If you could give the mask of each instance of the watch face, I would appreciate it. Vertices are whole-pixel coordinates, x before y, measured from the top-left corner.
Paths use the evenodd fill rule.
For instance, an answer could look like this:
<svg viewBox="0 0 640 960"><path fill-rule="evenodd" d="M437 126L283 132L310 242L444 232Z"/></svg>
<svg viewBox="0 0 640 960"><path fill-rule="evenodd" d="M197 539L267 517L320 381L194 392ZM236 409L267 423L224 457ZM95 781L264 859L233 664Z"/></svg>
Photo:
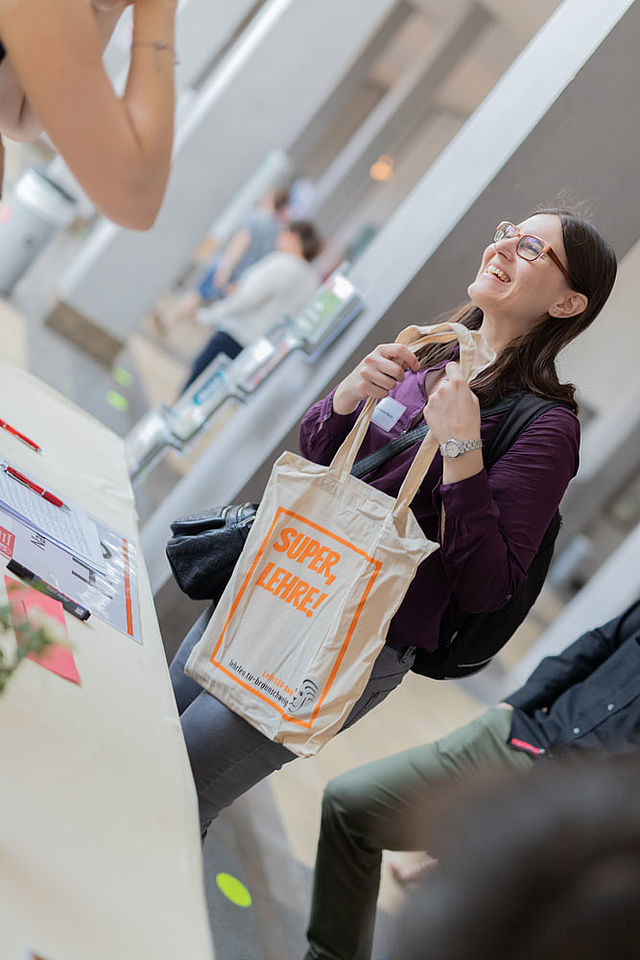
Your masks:
<svg viewBox="0 0 640 960"><path fill-rule="evenodd" d="M458 442L454 439L450 439L445 442L444 447L444 455L450 458L454 458L458 456L460 452Z"/></svg>

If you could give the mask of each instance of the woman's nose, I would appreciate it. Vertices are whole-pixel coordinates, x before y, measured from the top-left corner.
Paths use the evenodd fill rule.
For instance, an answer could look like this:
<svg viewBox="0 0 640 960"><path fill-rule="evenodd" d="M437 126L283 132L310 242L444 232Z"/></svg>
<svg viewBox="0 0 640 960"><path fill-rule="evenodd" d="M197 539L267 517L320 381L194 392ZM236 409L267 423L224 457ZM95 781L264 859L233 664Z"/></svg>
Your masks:
<svg viewBox="0 0 640 960"><path fill-rule="evenodd" d="M504 253L514 254L519 240L517 236L511 237L504 237L492 243L492 249L494 252L497 250Z"/></svg>

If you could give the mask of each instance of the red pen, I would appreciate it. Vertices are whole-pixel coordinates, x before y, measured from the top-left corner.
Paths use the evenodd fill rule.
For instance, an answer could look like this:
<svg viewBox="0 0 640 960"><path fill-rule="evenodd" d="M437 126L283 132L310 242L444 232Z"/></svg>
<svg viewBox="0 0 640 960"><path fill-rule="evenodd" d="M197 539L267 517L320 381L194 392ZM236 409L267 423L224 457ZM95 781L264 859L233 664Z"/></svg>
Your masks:
<svg viewBox="0 0 640 960"><path fill-rule="evenodd" d="M2 464L2 469L11 477L24 485L29 489L42 497L54 506L62 508L69 509L60 498L39 485L12 467L6 464Z"/></svg>
<svg viewBox="0 0 640 960"><path fill-rule="evenodd" d="M36 443L13 427L4 420L0 419L0 428L4 429L9 433L30 447L36 452L41 453L41 447Z"/></svg>

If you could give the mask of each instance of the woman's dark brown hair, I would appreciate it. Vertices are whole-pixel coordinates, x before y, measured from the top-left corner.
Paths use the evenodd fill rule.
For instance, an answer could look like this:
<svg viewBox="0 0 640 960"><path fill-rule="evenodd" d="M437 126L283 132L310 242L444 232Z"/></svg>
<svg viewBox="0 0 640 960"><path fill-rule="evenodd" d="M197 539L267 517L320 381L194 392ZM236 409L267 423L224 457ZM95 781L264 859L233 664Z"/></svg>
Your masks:
<svg viewBox="0 0 640 960"><path fill-rule="evenodd" d="M526 391L563 403L577 411L574 384L559 382L555 361L560 351L588 327L600 312L610 294L617 272L616 254L590 222L564 208L543 208L534 213L558 216L561 221L564 246L573 289L588 297L588 305L582 313L560 321L547 315L525 334L515 338L503 349L494 363L473 381L473 389L484 406L493 404L507 394L516 391ZM446 319L476 330L482 325L483 311L469 302ZM451 357L455 348L451 344L427 346L417 355L424 367Z"/></svg>

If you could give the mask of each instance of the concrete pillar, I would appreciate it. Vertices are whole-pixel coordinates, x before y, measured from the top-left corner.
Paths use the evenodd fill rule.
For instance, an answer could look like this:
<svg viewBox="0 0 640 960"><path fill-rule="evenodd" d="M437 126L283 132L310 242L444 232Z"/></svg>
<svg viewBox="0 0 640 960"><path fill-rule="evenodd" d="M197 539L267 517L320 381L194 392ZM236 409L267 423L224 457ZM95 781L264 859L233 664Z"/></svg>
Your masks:
<svg viewBox="0 0 640 960"><path fill-rule="evenodd" d="M99 226L61 279L59 289L62 302L49 319L49 323L74 338L83 327L100 340L102 356L110 342L114 352L169 282L182 271L191 252L214 219L272 147L292 141L314 115L370 41L397 0L317 0L269 0L200 91L196 103L176 136L172 177L159 219L152 230L140 235L105 223Z"/></svg>
<svg viewBox="0 0 640 960"><path fill-rule="evenodd" d="M386 224L407 196L417 185L427 169L437 158L466 120L467 116L434 106L420 128L398 154L394 164L392 178L385 182L369 181L368 188L360 201L332 233L332 243L337 250L346 249L361 228L370 225L378 229Z"/></svg>
<svg viewBox="0 0 640 960"><path fill-rule="evenodd" d="M577 383L579 400L590 408L592 417L583 429L578 476L571 484L563 501L564 521L556 548L556 554L577 535L593 524L610 501L640 469L640 385L637 374L640 357L640 330L637 323L637 279L640 268L640 242L637 242L620 263L614 290L602 313L589 330L569 347L563 356L561 366L562 378ZM609 355L610 362L602 362Z"/></svg>
<svg viewBox="0 0 640 960"><path fill-rule="evenodd" d="M398 81L365 120L316 185L316 198L314 216L325 231L331 231L360 199L370 184L369 168L383 154L394 154L425 119L431 107L436 90L493 21L493 17L482 4L473 2L464 6L447 26L435 44L410 65Z"/></svg>
<svg viewBox="0 0 640 960"><path fill-rule="evenodd" d="M318 111L309 121L304 128L286 148L296 169L307 172L307 165L311 156L326 139L334 134L336 126L340 126L346 105L353 114L356 99L364 99L363 92L367 87L368 77L376 61L383 53L386 46L409 19L416 16L415 8L406 0L399 0L384 20L367 47L349 69L339 84L327 98Z"/></svg>
<svg viewBox="0 0 640 960"><path fill-rule="evenodd" d="M640 6L629 0L613 0L605 6L595 0L566 0L462 128L355 265L349 277L364 295L367 309L311 367L295 353L266 381L256 402L241 409L145 525L141 538L155 593L170 577L163 551L171 519L217 503L260 498L273 461L282 448L296 449L298 421L306 408L332 384L347 373L374 344L394 337L408 323L428 321L462 300L497 219L523 216L530 208L553 197L560 187L569 185L578 196L600 196L599 219L622 254L640 234L640 194L637 188L637 157L640 150L640 100L637 96L637 38L640 27Z"/></svg>
<svg viewBox="0 0 640 960"><path fill-rule="evenodd" d="M176 71L176 83L178 90L197 86L207 72L208 68L237 31L241 28L256 6L256 0L236 0L232 3L222 3L217 0L182 0L178 9L176 24L176 48L180 62Z"/></svg>

